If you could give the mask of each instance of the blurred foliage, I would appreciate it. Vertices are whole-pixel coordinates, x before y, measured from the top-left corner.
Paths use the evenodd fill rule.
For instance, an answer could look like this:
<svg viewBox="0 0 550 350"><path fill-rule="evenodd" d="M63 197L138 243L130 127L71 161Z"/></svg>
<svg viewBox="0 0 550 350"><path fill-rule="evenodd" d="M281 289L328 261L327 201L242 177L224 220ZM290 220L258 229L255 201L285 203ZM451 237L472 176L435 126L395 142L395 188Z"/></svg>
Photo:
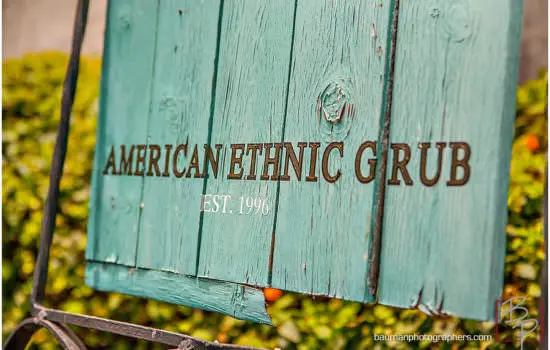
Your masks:
<svg viewBox="0 0 550 350"><path fill-rule="evenodd" d="M62 181L57 227L51 251L49 283L47 287L47 305L73 312L111 318L188 334L204 339L251 346L306 349L381 348L469 348L504 347L496 344L474 342L434 345L430 343L374 343L372 334L493 334L495 324L452 318L431 318L416 310L402 310L384 306L376 306L286 293L268 308L276 327L254 324L218 314L114 293L95 292L84 284L84 256L90 177L94 149L100 64L99 60L83 58L72 119L66 165ZM60 98L68 57L57 53L46 53L3 62L3 138L2 216L3 240L3 339L29 313L29 297L52 155L59 117ZM547 76L543 73L540 78L518 89L516 131L513 152L509 198L508 250L506 259L505 296L522 295L538 298L542 294L539 282L544 254L541 207L545 174L547 141L545 111ZM92 348L142 349L152 345L89 330L77 329L78 334ZM33 337L34 345L42 349L56 348L54 339L43 330ZM530 315L537 315L537 304L529 303ZM507 330L501 336L510 339L514 330Z"/></svg>

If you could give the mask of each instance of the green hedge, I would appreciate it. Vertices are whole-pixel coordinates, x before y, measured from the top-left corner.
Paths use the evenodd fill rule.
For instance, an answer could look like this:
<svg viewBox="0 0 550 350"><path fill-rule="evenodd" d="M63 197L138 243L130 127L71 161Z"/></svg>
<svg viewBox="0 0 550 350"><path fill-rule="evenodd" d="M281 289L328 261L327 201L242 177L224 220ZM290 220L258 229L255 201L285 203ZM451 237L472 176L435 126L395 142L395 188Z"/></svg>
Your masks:
<svg viewBox="0 0 550 350"><path fill-rule="evenodd" d="M47 287L47 303L52 307L177 331L208 340L267 347L308 349L323 348L371 348L375 346L372 335L376 333L492 334L494 323L468 321L455 318L430 318L416 310L406 310L296 295L287 293L268 308L276 327L253 324L217 314L113 293L95 292L84 285L84 255L90 179L95 137L100 60L83 58L81 66L80 79L72 119L65 172L62 181L57 228L51 252L49 283ZM67 61L65 54L46 53L3 62L3 149L2 206L3 232L3 339L28 314L32 275L37 251L42 211L48 184L48 176L59 116L60 97ZM546 96L546 73L540 79L529 82L518 90L517 99L518 113L511 171L511 180L508 204L509 208L508 243L505 295L527 295L537 298L541 293L539 282L541 266L544 258L541 211L547 140L544 111ZM146 348L148 344L93 331L78 329L78 333L90 347L126 349ZM34 344L45 349L56 348L50 335L41 331L34 336ZM376 343L377 348L433 347L431 343L396 343ZM492 344L474 342L440 345L444 348L486 347ZM530 315L537 315L536 305L530 303ZM511 331L507 331L503 337L512 337Z"/></svg>

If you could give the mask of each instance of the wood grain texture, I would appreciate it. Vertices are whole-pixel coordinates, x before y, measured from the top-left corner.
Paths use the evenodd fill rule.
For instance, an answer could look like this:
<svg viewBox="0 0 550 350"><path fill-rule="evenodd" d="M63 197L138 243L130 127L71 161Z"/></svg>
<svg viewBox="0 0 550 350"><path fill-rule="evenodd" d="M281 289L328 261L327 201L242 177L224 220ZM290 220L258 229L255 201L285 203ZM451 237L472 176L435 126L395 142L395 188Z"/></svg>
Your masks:
<svg viewBox="0 0 550 350"><path fill-rule="evenodd" d="M135 262L135 249L139 227L141 192L143 178L131 176L103 176L103 171L112 147L117 147L121 144L138 144L147 142L147 112L149 108L154 51L156 36L156 23L157 1L136 2L129 0L122 0L111 3L108 11L105 38L100 106L97 136L97 144L94 163L88 227L88 242L86 256L87 260L97 260L133 266Z"/></svg>
<svg viewBox="0 0 550 350"><path fill-rule="evenodd" d="M275 208L274 207L277 182L260 180L265 152L257 156L255 181L245 179L250 173L251 154L243 158L243 180L231 180L227 178L231 157L230 144L243 143L273 143L282 141L284 114L286 99L294 10L294 3L290 1L282 2L275 1L265 2L234 0L224 2L215 104L212 122L211 145L220 144L224 146L220 176L207 178L206 194L230 194L232 198L232 214L204 213L198 274L205 277L264 286L268 280L268 265ZM270 209L268 215L239 215L240 196L262 196L268 198ZM276 151L271 149L271 157Z"/></svg>
<svg viewBox="0 0 550 350"><path fill-rule="evenodd" d="M400 9L391 129L391 141L411 144L411 157L408 167L414 186L406 186L401 176L401 185L387 187L382 246L380 281L378 295L380 303L402 307L418 307L430 314L448 313L467 318L485 320L494 318L494 304L502 294L509 163L513 130L522 2L514 0L460 1L433 0L429 1L402 1ZM451 187L446 184L450 177L451 153L448 142L467 142L471 148L469 183L461 187ZM436 172L437 153L433 143L437 141L446 142L440 181L432 187L421 186L419 177L420 151L417 147L419 142L432 142L428 156L428 173L431 178Z"/></svg>
<svg viewBox="0 0 550 350"><path fill-rule="evenodd" d="M379 180L386 184L378 299L381 304L403 307L417 307L430 314L450 313L461 317L485 320L494 318L494 301L500 297L503 279L508 171L512 139L522 1L510 0L401 1L391 101L389 97L389 34L396 0L336 0L284 2L162 0L139 3L120 0L109 3L96 155L94 166L87 252L87 283L98 289L122 292L210 310L268 324L261 291L238 284L263 286L363 302L375 301L368 291L369 252ZM211 168L206 178L163 176L111 176L102 174L112 146L144 144L175 147L187 143L187 155L179 157L178 168L188 167L194 145L198 146L200 169L204 169L204 144L222 145L217 178ZM306 143L300 181L290 166L290 181L261 180L266 148L257 158L255 179L248 179L251 155L243 157L243 180L228 180L232 144L273 143ZM360 183L356 171L356 156L364 141L378 142L377 150L366 148L359 168L366 177L380 160L382 113L391 106L390 142L387 178ZM449 186L453 142L468 143L470 178L465 186ZM411 154L407 166L412 185L398 172L399 185L392 181L394 154L390 143L410 145ZM200 213L201 194L232 195L230 213ZM239 196L266 196L270 207L268 215L239 215ZM422 184L419 142L428 143L426 175L429 179L438 172L436 142L444 143L440 178L432 187ZM309 181L313 143L319 143L313 182ZM322 171L325 148L343 143L331 150L327 168ZM341 176L331 184L329 176ZM284 170L281 156L279 174ZM164 158L158 162L164 170Z"/></svg>
<svg viewBox="0 0 550 350"><path fill-rule="evenodd" d="M187 155L179 151L177 167L181 170L189 166L194 146L207 144L209 129L209 108L212 92L212 77L214 73L218 30L219 1L200 2L187 0L181 1L172 0L160 2L157 36L156 59L153 81L153 91L148 132L148 143L160 145L161 151L159 165L160 171L164 172L167 152L165 145L170 145L170 177L156 176L149 176L145 178L143 193L143 205L138 246L138 262L137 266L194 275L196 270L200 209L200 196L203 190L203 180L185 175L178 179L171 170L173 166L173 157L179 144L187 144Z"/></svg>
<svg viewBox="0 0 550 350"><path fill-rule="evenodd" d="M366 277L368 253L368 239L371 226L374 182L362 185L355 176L355 156L360 145L367 140L376 141L378 137L384 82L385 54L391 1L298 1L292 69L289 87L288 113L286 119L285 142L319 142L321 153L330 142L344 142L343 158L339 157L338 151L333 151L329 164L330 175L341 169L342 175L336 183L327 183L320 171L323 153L318 154L316 174L320 179L316 182L296 181L295 177L288 182L281 181L277 224L276 228L272 286L277 288L313 294L320 294L359 301L371 300L366 297ZM368 173L367 159L375 156L367 149L362 164L363 172ZM310 170L310 152L306 152L304 169Z"/></svg>
<svg viewBox="0 0 550 350"><path fill-rule="evenodd" d="M136 296L150 298L221 313L240 319L272 325L271 319L266 312L264 298L262 290L226 282L214 281L167 272L158 271L127 267L114 264L88 262L86 269L86 283L94 288L104 291L114 291Z"/></svg>

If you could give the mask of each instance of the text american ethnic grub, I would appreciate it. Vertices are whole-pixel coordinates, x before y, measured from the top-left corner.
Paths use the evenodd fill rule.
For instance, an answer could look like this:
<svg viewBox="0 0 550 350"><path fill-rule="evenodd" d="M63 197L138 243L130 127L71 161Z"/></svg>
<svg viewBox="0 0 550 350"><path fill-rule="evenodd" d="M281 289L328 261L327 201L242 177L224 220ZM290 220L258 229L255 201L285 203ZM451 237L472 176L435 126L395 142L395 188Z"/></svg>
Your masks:
<svg viewBox="0 0 550 350"><path fill-rule="evenodd" d="M174 177L184 179L194 179L224 176L227 180L262 181L297 181L312 182L325 181L329 183L336 183L344 174L335 164L341 164L345 152L354 151L354 176L360 183L367 184L375 180L378 155L377 141L365 141L356 149L346 150L344 142L251 143L203 145L185 143L174 145L143 144L111 146L103 171L104 175L125 176ZM471 171L470 164L471 149L467 142L420 142L414 145L403 143L390 143L388 151L392 156L388 167L389 174L388 185L411 185L436 186L444 176L446 178L440 183L448 186L462 186L468 183ZM414 151L419 153L414 157L420 163L412 167L410 163ZM437 165L428 169L428 163ZM226 169L223 175L220 169ZM228 164L224 166L227 158ZM414 167L415 172L410 171Z"/></svg>

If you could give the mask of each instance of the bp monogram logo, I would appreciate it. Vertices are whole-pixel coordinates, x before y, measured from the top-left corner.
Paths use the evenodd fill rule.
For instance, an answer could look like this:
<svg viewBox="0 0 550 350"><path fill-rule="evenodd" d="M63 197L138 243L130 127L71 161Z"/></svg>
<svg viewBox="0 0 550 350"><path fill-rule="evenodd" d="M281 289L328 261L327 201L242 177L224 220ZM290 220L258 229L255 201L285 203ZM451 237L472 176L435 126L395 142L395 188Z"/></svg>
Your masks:
<svg viewBox="0 0 550 350"><path fill-rule="evenodd" d="M518 296L505 300L500 300L496 302L496 319L498 323L495 329L495 337L497 342L519 342L521 349L523 349L525 343L532 342L539 342L538 337L542 336L544 327L544 302L541 298L529 301L524 296ZM499 339L499 328L503 326L516 330L514 339ZM534 303L538 305L538 318L529 312L528 305Z"/></svg>

